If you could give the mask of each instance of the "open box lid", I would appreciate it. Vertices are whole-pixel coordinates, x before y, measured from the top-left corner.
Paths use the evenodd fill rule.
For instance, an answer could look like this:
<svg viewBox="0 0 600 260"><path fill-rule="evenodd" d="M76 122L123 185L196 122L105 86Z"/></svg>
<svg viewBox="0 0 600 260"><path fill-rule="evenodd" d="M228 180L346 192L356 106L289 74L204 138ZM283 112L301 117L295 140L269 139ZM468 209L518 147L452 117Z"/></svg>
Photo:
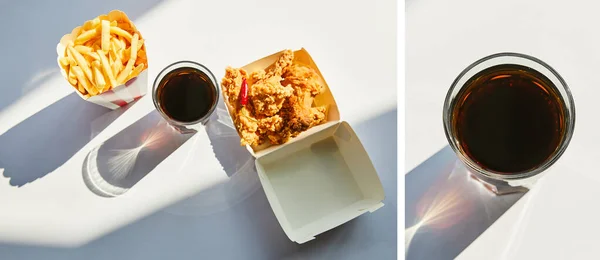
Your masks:
<svg viewBox="0 0 600 260"><path fill-rule="evenodd" d="M298 243L303 243L313 239L317 235L340 225L368 211L372 212L383 206L384 192L382 185L374 167L366 151L355 133L347 122L337 122L294 142L280 147L276 152L272 152L258 158L256 164L258 175L269 202L279 222L289 239Z"/></svg>
<svg viewBox="0 0 600 260"><path fill-rule="evenodd" d="M246 147L251 154L256 158L260 157L277 149L284 145L295 142L325 127L333 124L339 122L340 116L338 108L334 98L323 76L310 55L303 47L299 50L294 51L294 62L306 65L312 68L320 76L321 82L320 82L324 87L324 91L315 97L314 102L315 106L320 106L327 105L327 109L326 122L318 126L309 129L296 137L290 139L286 144L280 145L275 145L265 144L253 147L248 145ZM272 65L282 55L283 51L281 51L260 59L242 67L245 70L249 73L265 69ZM232 119L235 115L232 114L234 111L232 107L228 102L226 95L222 89L222 91L226 107Z"/></svg>

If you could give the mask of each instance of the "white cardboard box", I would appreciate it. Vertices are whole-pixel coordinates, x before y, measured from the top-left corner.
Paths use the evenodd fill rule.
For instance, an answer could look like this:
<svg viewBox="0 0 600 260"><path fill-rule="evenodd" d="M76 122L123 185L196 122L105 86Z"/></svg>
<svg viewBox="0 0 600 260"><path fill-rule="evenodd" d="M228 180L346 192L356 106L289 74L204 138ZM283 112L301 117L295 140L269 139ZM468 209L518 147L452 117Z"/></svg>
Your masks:
<svg viewBox="0 0 600 260"><path fill-rule="evenodd" d="M322 78L326 90L315 98L315 105L328 105L327 123L312 128L282 145L264 145L260 147L246 147L256 159L256 168L267 198L279 222L289 239L300 244L313 239L317 235L351 220L368 211L373 212L383 206L384 191L375 169L368 155L356 134L348 123L340 120L339 112L333 96L316 65L305 49L294 51L294 60L312 67ZM264 69L277 60L282 52L278 52L242 67L250 73L259 69ZM225 97L226 106L231 115L232 109Z"/></svg>

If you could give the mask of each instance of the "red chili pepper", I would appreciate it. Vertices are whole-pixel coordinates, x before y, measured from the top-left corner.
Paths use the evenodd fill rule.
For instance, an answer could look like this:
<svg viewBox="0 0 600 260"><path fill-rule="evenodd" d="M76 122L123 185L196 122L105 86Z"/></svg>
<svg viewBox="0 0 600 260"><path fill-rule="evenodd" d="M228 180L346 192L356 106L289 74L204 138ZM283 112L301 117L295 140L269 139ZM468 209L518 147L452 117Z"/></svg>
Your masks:
<svg viewBox="0 0 600 260"><path fill-rule="evenodd" d="M246 80L246 78L243 78L243 79L240 91L240 102L242 106L245 106L247 104L248 100L248 88Z"/></svg>

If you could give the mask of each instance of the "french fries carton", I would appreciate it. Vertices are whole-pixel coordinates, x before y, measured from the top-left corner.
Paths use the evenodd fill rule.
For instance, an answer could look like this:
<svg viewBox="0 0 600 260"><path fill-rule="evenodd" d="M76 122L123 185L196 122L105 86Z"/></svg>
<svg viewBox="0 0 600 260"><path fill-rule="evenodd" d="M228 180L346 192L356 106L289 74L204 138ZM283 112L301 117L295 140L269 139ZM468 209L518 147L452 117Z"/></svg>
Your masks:
<svg viewBox="0 0 600 260"><path fill-rule="evenodd" d="M62 74L70 85L74 88L81 98L90 102L113 109L124 106L142 97L147 93L148 75L147 71L148 65L145 40L132 22L123 11L114 10L105 15L101 15L73 29L71 33L64 35L60 40L57 46L57 61Z"/></svg>
<svg viewBox="0 0 600 260"><path fill-rule="evenodd" d="M340 120L340 114L333 95L315 63L307 51L303 48L294 52L294 62L305 64L313 68L319 75L325 88L324 92L316 96L314 101L316 106L328 105L327 122L311 128L284 144L258 147L245 146L256 159L255 163L260 181L276 218L289 239L300 244L312 240L315 236L351 220L366 212L373 212L383 206L384 191L376 171L368 155L356 134L348 123ZM275 62L283 52L279 52L253 62L243 67L249 73L266 68ZM224 92L224 99L229 113L233 119L232 109Z"/></svg>

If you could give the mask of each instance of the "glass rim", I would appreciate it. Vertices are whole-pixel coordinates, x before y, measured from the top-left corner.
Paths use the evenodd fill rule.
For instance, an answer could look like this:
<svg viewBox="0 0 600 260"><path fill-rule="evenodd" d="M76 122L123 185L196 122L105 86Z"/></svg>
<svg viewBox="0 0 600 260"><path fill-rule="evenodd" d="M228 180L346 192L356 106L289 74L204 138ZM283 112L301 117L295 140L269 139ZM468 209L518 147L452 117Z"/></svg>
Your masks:
<svg viewBox="0 0 600 260"><path fill-rule="evenodd" d="M479 174L498 180L517 180L530 178L543 172L552 166L562 155L566 150L572 138L574 132L575 122L575 106L573 97L567 84L557 71L548 64L537 58L524 54L512 52L502 52L486 56L474 62L461 71L452 84L445 98L443 115L444 131L448 142L461 161ZM470 72L479 65L487 61L503 57L514 57L531 61L547 69L559 82L561 86L556 86L559 96L562 100L565 111L565 122L566 126L564 135L555 152L541 164L532 169L508 174L483 168L463 153L455 141L454 133L451 120L455 104L455 97L452 95L456 89L461 90L465 84L459 86L458 83ZM514 64L529 67L547 77L550 76L545 73L529 66L518 62L511 63L507 62L503 62L493 65ZM490 66L476 71L475 74L487 68L492 67ZM565 94L560 93L561 87Z"/></svg>
<svg viewBox="0 0 600 260"><path fill-rule="evenodd" d="M190 126L199 124L204 122L212 115L218 104L220 95L220 87L216 78L212 72L205 66L197 62L186 60L180 60L172 63L161 70L157 75L153 83L152 90L152 98L155 108L163 118L169 122L177 125L186 126ZM167 75L173 71L181 68L189 68L194 69L206 75L212 83L215 91L214 96L215 94L214 102L208 112L204 116L197 120L190 122L185 122L174 119L168 116L162 109L159 102L157 95L158 87L162 81L165 77Z"/></svg>

